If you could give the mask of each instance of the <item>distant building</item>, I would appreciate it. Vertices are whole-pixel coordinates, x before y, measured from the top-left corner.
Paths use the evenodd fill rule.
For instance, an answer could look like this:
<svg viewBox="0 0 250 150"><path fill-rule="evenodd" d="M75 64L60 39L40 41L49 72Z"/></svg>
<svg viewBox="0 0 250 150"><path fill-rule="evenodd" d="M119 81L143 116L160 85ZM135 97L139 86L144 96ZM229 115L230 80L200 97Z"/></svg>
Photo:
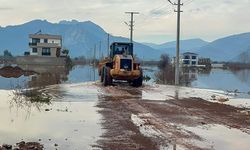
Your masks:
<svg viewBox="0 0 250 150"><path fill-rule="evenodd" d="M199 61L198 56L198 54L194 53L186 52L187 53L183 53L181 57L181 61L180 59L182 65L187 67L191 67L195 66L194 67L198 66L198 59Z"/></svg>
<svg viewBox="0 0 250 150"><path fill-rule="evenodd" d="M212 63L212 62L210 58L199 58L198 64L200 65L198 66L202 66L202 65L210 68Z"/></svg>
<svg viewBox="0 0 250 150"><path fill-rule="evenodd" d="M212 66L210 67L215 68L225 68L225 64L219 63L214 63L210 65Z"/></svg>
<svg viewBox="0 0 250 150"><path fill-rule="evenodd" d="M29 35L29 39L30 55L33 56L37 56L54 57L60 57L61 53L62 45L62 36L58 35L40 34L31 34Z"/></svg>

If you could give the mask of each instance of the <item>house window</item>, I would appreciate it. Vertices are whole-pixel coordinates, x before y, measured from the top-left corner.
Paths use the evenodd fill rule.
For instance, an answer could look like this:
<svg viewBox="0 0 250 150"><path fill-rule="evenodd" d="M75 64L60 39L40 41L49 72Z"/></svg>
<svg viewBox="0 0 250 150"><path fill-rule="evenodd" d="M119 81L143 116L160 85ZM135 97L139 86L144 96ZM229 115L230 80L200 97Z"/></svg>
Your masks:
<svg viewBox="0 0 250 150"><path fill-rule="evenodd" d="M196 65L196 61L192 61L192 65Z"/></svg>
<svg viewBox="0 0 250 150"><path fill-rule="evenodd" d="M45 56L50 56L51 55L51 51L50 48L42 48L42 55Z"/></svg>
<svg viewBox="0 0 250 150"><path fill-rule="evenodd" d="M189 65L190 63L190 61L188 60L184 60L183 63L185 65Z"/></svg>
<svg viewBox="0 0 250 150"><path fill-rule="evenodd" d="M190 57L188 55L183 58L185 59L190 59Z"/></svg>
<svg viewBox="0 0 250 150"><path fill-rule="evenodd" d="M40 39L36 38L32 38L32 43L40 43Z"/></svg>
<svg viewBox="0 0 250 150"><path fill-rule="evenodd" d="M196 59L198 57L196 56L192 56L192 59Z"/></svg>
<svg viewBox="0 0 250 150"><path fill-rule="evenodd" d="M44 43L48 43L48 39L44 39Z"/></svg>
<svg viewBox="0 0 250 150"><path fill-rule="evenodd" d="M37 48L33 48L32 51L32 53L37 53Z"/></svg>

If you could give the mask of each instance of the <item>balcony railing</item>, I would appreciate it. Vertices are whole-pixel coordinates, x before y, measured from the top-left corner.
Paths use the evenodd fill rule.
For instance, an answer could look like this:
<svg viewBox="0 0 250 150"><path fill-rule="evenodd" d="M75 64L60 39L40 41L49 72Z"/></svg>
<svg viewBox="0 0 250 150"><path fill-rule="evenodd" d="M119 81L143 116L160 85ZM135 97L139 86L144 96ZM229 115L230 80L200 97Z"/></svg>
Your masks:
<svg viewBox="0 0 250 150"><path fill-rule="evenodd" d="M44 47L53 47L58 48L56 47L61 47L61 44L59 43L29 43L29 46L33 46Z"/></svg>
<svg viewBox="0 0 250 150"><path fill-rule="evenodd" d="M49 52L42 52L42 56L51 56L51 53Z"/></svg>
<svg viewBox="0 0 250 150"><path fill-rule="evenodd" d="M37 46L37 43L29 43L29 46Z"/></svg>

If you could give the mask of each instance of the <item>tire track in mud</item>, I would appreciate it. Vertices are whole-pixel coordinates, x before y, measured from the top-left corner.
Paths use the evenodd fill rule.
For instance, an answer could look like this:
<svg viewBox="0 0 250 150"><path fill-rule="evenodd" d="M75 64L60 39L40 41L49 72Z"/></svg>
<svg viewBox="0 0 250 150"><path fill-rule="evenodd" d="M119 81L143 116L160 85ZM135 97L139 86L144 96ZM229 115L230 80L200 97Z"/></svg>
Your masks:
<svg viewBox="0 0 250 150"><path fill-rule="evenodd" d="M98 112L103 115L102 125L106 132L102 135L101 139L96 143L99 145L93 146L98 148L107 149L122 149L126 150L131 149L131 150L144 149L157 149L156 143L152 142L151 139L143 136L135 125L132 123L130 118L132 113L127 107L127 103L122 100L133 99L139 99L140 95L137 90L126 90L121 87L108 87L103 89L104 94L99 96L99 102L96 106L102 109Z"/></svg>
<svg viewBox="0 0 250 150"><path fill-rule="evenodd" d="M103 94L99 95L99 102L97 106L102 109L98 112L103 115L102 126L106 131L98 142L97 148L98 147L105 149L192 149L196 150L203 149L212 149L213 145L209 145L206 147L201 147L192 141L205 141L201 137L190 131L185 130L180 126L187 126L191 127L204 126L210 124L219 124L233 128L241 129L242 131L250 129L249 124L250 120L250 116L245 114L241 113L245 109L209 102L201 99L193 98L178 100L157 101L143 100L142 97L142 92L144 88L149 89L149 87L135 88L127 86L101 87Z"/></svg>

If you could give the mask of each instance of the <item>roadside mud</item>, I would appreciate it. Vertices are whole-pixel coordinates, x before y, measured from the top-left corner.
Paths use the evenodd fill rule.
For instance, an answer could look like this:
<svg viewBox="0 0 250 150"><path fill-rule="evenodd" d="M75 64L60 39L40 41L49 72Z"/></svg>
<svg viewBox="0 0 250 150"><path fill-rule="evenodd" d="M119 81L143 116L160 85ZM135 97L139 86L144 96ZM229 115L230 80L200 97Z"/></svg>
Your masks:
<svg viewBox="0 0 250 150"><path fill-rule="evenodd" d="M99 145L97 147L105 149L191 149L195 150L206 149L215 149L219 147L225 149L232 149L235 141L229 141L234 138L222 139L221 143L228 141L232 143L221 147L215 142L221 134L218 131L218 136L214 135L213 139L207 139L200 134L196 133L193 129L205 128L209 132L213 132L213 126L221 126L228 129L229 134L234 129L246 138L250 140L250 115L248 114L249 110L245 108L240 108L220 103L211 102L198 98L170 99L172 100L144 100L142 97L142 93L144 89L150 90L149 86L138 88L132 88L128 86L116 86L112 87L101 88L103 92L99 97L99 101L97 107L102 108L99 112L103 117L102 123L103 127L106 131L98 142ZM239 149L244 149L244 147L250 146L250 143L243 141Z"/></svg>
<svg viewBox="0 0 250 150"><path fill-rule="evenodd" d="M16 145L11 146L13 145L3 144L1 147L0 145L0 150L43 150L44 146L43 148L43 145L37 142L26 142L22 141L18 143L16 143Z"/></svg>

